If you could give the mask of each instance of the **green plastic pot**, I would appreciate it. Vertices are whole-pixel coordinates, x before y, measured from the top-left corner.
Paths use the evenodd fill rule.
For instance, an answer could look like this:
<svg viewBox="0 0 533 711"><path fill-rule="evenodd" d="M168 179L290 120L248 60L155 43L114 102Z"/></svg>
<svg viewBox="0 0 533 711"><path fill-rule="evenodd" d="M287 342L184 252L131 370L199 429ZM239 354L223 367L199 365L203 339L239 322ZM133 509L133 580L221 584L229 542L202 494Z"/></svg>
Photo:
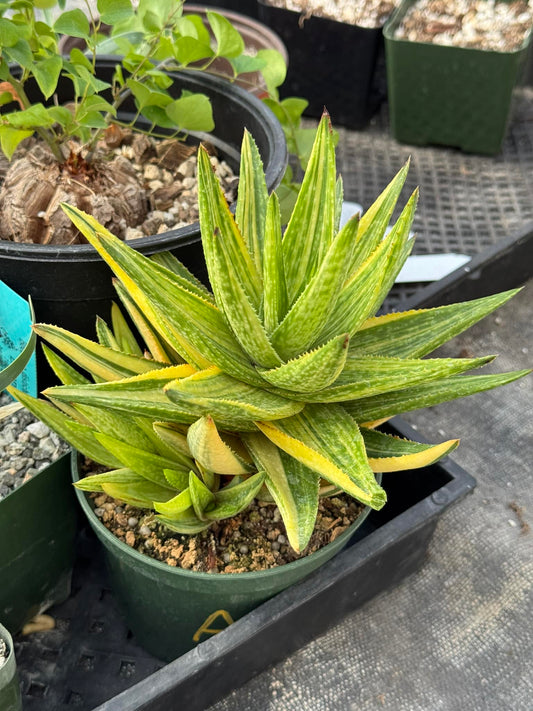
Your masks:
<svg viewBox="0 0 533 711"><path fill-rule="evenodd" d="M140 553L115 537L101 522L94 513L90 500L85 492L76 490L76 494L92 528L103 545L112 589L129 626L140 645L153 655L165 661L171 661L227 626L273 596L302 579L340 552L371 511L367 506L353 524L334 541L311 555L280 567L258 572L214 575L175 568ZM79 481L78 455L73 451L72 460L73 481Z"/></svg>
<svg viewBox="0 0 533 711"><path fill-rule="evenodd" d="M71 483L69 454L66 454L0 501L0 620L15 633L29 620L52 605L64 601L70 594L75 540L78 519L76 502Z"/></svg>
<svg viewBox="0 0 533 711"><path fill-rule="evenodd" d="M0 711L21 711L22 707L19 678L17 671L13 643L11 636L6 628L0 623L0 638L6 643L8 650L8 657L6 662L0 668Z"/></svg>
<svg viewBox="0 0 533 711"><path fill-rule="evenodd" d="M391 133L398 141L418 145L436 144L457 147L466 152L494 155L500 151L510 116L513 89L521 77L531 38L531 31L527 35L521 48L511 52L503 52L454 47L394 38L394 35L407 10L417 0L404 0L384 27Z"/></svg>

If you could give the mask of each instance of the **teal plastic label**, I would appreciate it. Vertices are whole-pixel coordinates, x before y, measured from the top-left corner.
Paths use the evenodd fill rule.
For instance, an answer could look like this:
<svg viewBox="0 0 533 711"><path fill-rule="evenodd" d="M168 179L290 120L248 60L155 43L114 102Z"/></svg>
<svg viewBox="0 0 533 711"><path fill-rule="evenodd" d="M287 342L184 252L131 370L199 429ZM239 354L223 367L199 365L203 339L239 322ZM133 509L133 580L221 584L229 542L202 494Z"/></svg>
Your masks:
<svg viewBox="0 0 533 711"><path fill-rule="evenodd" d="M0 280L0 371L7 367L22 351L26 345L31 334L31 316L28 302L13 291ZM14 381L14 386L30 395L37 396L36 358L34 353L22 373Z"/></svg>

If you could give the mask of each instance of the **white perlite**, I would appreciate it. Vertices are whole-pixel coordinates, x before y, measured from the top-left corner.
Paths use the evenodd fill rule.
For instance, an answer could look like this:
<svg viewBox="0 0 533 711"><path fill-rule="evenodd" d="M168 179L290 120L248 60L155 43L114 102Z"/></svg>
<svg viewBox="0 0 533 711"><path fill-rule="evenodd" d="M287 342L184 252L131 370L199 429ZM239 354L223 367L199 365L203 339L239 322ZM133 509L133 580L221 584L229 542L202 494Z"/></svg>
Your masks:
<svg viewBox="0 0 533 711"><path fill-rule="evenodd" d="M313 16L326 18L349 24L367 28L374 28L381 27L398 4L400 0L268 0L270 5L301 13L304 19Z"/></svg>
<svg viewBox="0 0 533 711"><path fill-rule="evenodd" d="M527 32L531 30L533 22L533 0L516 0L510 3L491 0L420 0L409 9L395 33L395 38L444 45L506 52L518 49L522 46Z"/></svg>

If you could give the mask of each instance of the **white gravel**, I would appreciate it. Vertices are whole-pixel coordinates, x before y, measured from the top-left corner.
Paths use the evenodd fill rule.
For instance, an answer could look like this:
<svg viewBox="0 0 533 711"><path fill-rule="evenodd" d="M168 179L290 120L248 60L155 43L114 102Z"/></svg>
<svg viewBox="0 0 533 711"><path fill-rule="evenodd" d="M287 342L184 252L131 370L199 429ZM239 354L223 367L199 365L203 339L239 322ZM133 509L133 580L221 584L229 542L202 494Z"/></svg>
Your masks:
<svg viewBox="0 0 533 711"><path fill-rule="evenodd" d="M520 48L533 23L533 0L516 0L510 3L491 0L420 0L409 9L395 33L395 38L444 45L508 52Z"/></svg>
<svg viewBox="0 0 533 711"><path fill-rule="evenodd" d="M10 417L0 421L0 501L44 468L57 459L70 447L44 424L34 418L29 411L23 409ZM0 405L7 404L12 401L6 394L0 396Z"/></svg>

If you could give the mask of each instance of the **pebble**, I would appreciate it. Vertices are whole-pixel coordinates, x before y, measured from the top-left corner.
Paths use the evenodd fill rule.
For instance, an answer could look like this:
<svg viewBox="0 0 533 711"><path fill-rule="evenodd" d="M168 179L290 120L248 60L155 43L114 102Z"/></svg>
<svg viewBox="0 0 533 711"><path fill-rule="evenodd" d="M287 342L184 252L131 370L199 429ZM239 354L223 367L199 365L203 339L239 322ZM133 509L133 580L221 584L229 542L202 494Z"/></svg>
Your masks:
<svg viewBox="0 0 533 711"><path fill-rule="evenodd" d="M139 528L139 534L144 537L149 537L152 532L148 525L144 525Z"/></svg>
<svg viewBox="0 0 533 711"><path fill-rule="evenodd" d="M128 525L130 528L134 528L136 527L138 523L138 519L134 517L130 517L129 519L128 517Z"/></svg>
<svg viewBox="0 0 533 711"><path fill-rule="evenodd" d="M153 164L149 164L144 167L143 174L144 178L149 181L158 180L161 174L159 167Z"/></svg>
<svg viewBox="0 0 533 711"><path fill-rule="evenodd" d="M43 423L39 421L30 423L25 430L30 434L40 439L42 439L49 435L50 435L50 431L48 427Z"/></svg>
<svg viewBox="0 0 533 711"><path fill-rule="evenodd" d="M247 545L242 545L240 546L239 547L239 552L242 554L247 554L249 549Z"/></svg>
<svg viewBox="0 0 533 711"><path fill-rule="evenodd" d="M231 561L231 554L227 552L225 553L222 556L224 563L230 563Z"/></svg>

